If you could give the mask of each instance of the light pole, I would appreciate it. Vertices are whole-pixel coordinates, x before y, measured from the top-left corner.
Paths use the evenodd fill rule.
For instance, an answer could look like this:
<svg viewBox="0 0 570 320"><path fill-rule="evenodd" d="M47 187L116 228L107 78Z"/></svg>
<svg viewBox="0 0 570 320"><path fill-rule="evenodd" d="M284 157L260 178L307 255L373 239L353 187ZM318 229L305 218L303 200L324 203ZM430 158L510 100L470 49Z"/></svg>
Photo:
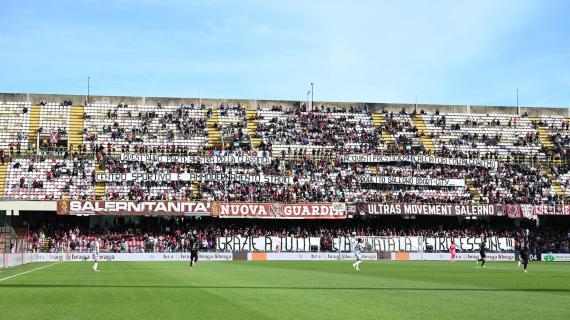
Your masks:
<svg viewBox="0 0 570 320"><path fill-rule="evenodd" d="M87 87L87 105L89 105L90 95L90 76L88 76Z"/></svg>
<svg viewBox="0 0 570 320"><path fill-rule="evenodd" d="M311 111L313 111L314 107L314 83L312 82L310 83L311 87Z"/></svg>
<svg viewBox="0 0 570 320"><path fill-rule="evenodd" d="M516 101L517 111L517 115L521 116L520 115L519 100L519 90L517 87L516 92Z"/></svg>

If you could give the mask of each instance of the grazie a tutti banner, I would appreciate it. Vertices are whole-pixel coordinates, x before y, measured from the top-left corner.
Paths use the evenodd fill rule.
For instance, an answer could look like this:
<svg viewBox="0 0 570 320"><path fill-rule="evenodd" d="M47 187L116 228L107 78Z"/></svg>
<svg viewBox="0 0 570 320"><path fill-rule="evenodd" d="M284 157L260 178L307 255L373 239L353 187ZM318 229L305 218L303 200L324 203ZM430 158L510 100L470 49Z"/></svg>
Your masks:
<svg viewBox="0 0 570 320"><path fill-rule="evenodd" d="M354 154L342 156L341 161L348 163L378 163L401 162L405 162L427 164L436 164L454 166L474 166L490 168L495 168L498 166L498 162L494 160L470 159L437 157L418 155L377 155Z"/></svg>
<svg viewBox="0 0 570 320"><path fill-rule="evenodd" d="M445 216L505 216L503 205L491 205L487 204L475 205L463 205L441 204L434 205L428 204L389 204L367 203L359 203L356 207L357 212L361 215L422 215Z"/></svg>
<svg viewBox="0 0 570 320"><path fill-rule="evenodd" d="M284 176L271 176L261 175L239 174L209 173L98 173L95 177L97 182L116 182L121 183L129 181L145 182L148 181L164 182L179 181L192 181L205 182L209 181L222 182L263 183L280 184L293 184L293 178Z"/></svg>
<svg viewBox="0 0 570 320"><path fill-rule="evenodd" d="M346 203L326 203L304 204L268 203L213 203L211 210L212 216L216 216L222 218L255 218L278 219L343 219L347 218Z"/></svg>
<svg viewBox="0 0 570 320"><path fill-rule="evenodd" d="M465 179L449 179L431 178L409 177L383 176L374 176L360 175L362 176L357 176L357 180L361 183L374 184L390 184L403 185L426 186L455 187L465 187Z"/></svg>
<svg viewBox="0 0 570 320"><path fill-rule="evenodd" d="M166 155L138 154L130 153L122 153L120 157L121 161L142 162L153 163L157 162L166 163L200 164L254 164L269 165L273 161L272 157L261 155L231 155L209 156L188 156Z"/></svg>
<svg viewBox="0 0 570 320"><path fill-rule="evenodd" d="M211 206L209 202L166 201L90 201L60 200L57 204L57 214L62 215L76 215L80 214L101 215L159 215L182 216L210 216Z"/></svg>
<svg viewBox="0 0 570 320"><path fill-rule="evenodd" d="M252 252L256 251L271 252L303 252L318 251L320 248L320 237L308 237L304 238L292 237L286 237L264 236L258 237L228 236L226 237L218 237L216 240L216 248L221 251L231 251L236 252L243 251Z"/></svg>

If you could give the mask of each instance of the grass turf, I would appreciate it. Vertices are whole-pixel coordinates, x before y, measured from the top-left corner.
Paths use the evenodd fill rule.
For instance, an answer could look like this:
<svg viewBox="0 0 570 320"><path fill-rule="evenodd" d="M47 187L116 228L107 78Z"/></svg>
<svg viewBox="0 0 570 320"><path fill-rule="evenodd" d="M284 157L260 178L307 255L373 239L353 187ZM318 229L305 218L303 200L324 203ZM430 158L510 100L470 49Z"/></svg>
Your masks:
<svg viewBox="0 0 570 320"><path fill-rule="evenodd" d="M7 319L282 319L519 319L523 318L556 319L570 319L570 264L554 263L532 263L526 275L512 262L489 262L487 268L479 270L473 262L434 262L394 261L362 262L361 271L354 271L348 261L304 262L292 261L269 261L265 262L201 262L190 272L184 262L100 262L100 273L93 273L89 262L73 262L59 263L12 278L5 278L48 264L33 264L0 271L0 319Z"/></svg>

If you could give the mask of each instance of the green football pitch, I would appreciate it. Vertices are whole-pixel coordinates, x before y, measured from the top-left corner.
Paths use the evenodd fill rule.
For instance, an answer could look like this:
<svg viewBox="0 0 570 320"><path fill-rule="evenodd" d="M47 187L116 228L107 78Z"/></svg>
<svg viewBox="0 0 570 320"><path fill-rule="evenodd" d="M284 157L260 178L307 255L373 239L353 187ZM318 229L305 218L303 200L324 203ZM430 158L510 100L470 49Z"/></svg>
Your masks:
<svg viewBox="0 0 570 320"><path fill-rule="evenodd" d="M305 262L291 261L285 262L267 261L263 262L201 262L191 272L183 262L101 262L98 273L91 271L91 262L70 262L51 264L32 264L0 271L0 319L269 319L550 319L570 319L570 264L532 262L526 275L512 262L489 262L486 269L477 268L474 262L436 262L388 261L362 262L361 271L352 270L350 261Z"/></svg>

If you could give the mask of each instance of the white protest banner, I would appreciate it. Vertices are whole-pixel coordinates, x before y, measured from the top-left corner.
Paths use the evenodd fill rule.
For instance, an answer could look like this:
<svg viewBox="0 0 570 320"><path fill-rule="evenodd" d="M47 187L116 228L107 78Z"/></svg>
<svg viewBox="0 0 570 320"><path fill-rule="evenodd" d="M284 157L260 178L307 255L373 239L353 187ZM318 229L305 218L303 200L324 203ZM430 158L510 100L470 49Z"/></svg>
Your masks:
<svg viewBox="0 0 570 320"><path fill-rule="evenodd" d="M333 242L333 250L338 250L338 246L340 242L341 251L352 251L357 238L363 239L363 250L371 252L397 252L442 251L448 252L452 242L454 242L458 251L470 251L477 252L482 241L482 237L427 237L411 236L407 237L403 236L365 236L361 237L351 237L335 238ZM514 241L512 238L498 237L488 237L486 240L486 250L489 251L501 252L514 251Z"/></svg>
<svg viewBox="0 0 570 320"><path fill-rule="evenodd" d="M481 237L424 237L424 248L430 248L434 251L449 251L449 248L452 242L454 242L458 251L478 251L483 238ZM498 237L487 237L485 247L487 251L494 251L498 252L509 251L514 251L514 238Z"/></svg>
<svg viewBox="0 0 570 320"><path fill-rule="evenodd" d="M116 182L121 183L129 181L145 182L146 181L166 182L177 181L191 181L206 182L210 181L217 182L231 182L254 183L287 184L293 184L293 178L284 176L271 176L261 175L239 174L209 173L97 173L95 179L99 182Z"/></svg>
<svg viewBox="0 0 570 320"><path fill-rule="evenodd" d="M372 252L408 252L421 251L423 247L423 244L420 237L398 237L400 236L393 237L371 236L364 236L362 237L350 237L334 238L333 245L333 251L337 251L340 243L341 251L352 251L357 239L360 238L363 240L363 251Z"/></svg>
<svg viewBox="0 0 570 320"><path fill-rule="evenodd" d="M405 185L428 186L453 187L465 187L465 179L453 179L431 178L409 177L383 176L379 176L361 175L357 176L357 180L361 183L376 184L392 184Z"/></svg>
<svg viewBox="0 0 570 320"><path fill-rule="evenodd" d="M494 160L473 159L436 157L421 155L377 155L354 154L342 156L341 161L348 163L379 163L400 162L404 162L426 164L437 164L455 166L475 166L491 168L495 168L498 166L498 162Z"/></svg>
<svg viewBox="0 0 570 320"><path fill-rule="evenodd" d="M314 250L319 250L320 246L320 237L314 237L301 238L293 237L279 237L269 236L253 237L231 236L227 236L225 237L218 237L216 240L216 248L221 251L232 251L237 252L242 251L253 252L257 251L268 252L272 251L295 252L308 252Z"/></svg>
<svg viewBox="0 0 570 320"><path fill-rule="evenodd" d="M121 161L142 162L174 163L193 164L240 164L244 163L251 164L269 165L272 161L272 157L261 155L230 155L208 156L188 156L166 155L138 154L130 153L121 153L120 157Z"/></svg>

